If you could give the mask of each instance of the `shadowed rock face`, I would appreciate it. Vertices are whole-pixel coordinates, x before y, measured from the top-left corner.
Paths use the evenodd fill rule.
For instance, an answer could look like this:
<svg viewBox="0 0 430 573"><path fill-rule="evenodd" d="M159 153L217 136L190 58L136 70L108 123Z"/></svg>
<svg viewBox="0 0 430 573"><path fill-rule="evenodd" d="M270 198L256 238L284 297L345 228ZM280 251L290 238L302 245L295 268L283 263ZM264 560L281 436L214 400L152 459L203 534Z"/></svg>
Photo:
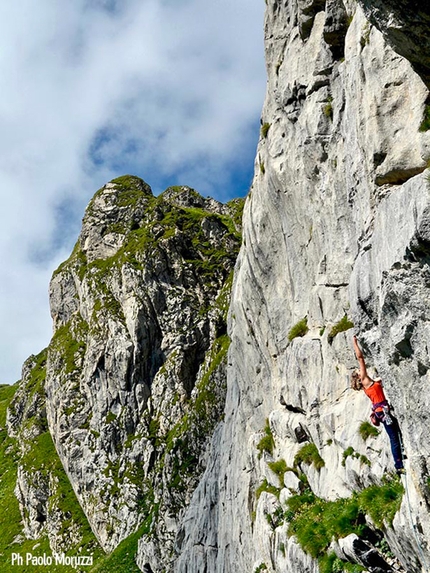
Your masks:
<svg viewBox="0 0 430 573"><path fill-rule="evenodd" d="M389 44L398 54L410 61L414 69L421 77L430 89L430 39L429 35L430 21L430 7L427 2L422 2L418 0L358 0L370 22L380 30Z"/></svg>

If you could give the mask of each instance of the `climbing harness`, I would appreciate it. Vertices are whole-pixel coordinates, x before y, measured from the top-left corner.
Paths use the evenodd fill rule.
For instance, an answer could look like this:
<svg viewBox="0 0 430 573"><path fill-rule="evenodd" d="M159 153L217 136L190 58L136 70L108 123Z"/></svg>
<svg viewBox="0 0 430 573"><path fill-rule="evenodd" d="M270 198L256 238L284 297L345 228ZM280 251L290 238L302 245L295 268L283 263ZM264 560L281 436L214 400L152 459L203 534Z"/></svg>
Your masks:
<svg viewBox="0 0 430 573"><path fill-rule="evenodd" d="M383 422L384 421L387 425L392 425L393 423L393 419L390 414L390 409L388 405L388 404L383 406L384 418Z"/></svg>
<svg viewBox="0 0 430 573"><path fill-rule="evenodd" d="M402 473L400 477L404 488L406 493L406 498L408 507L408 511L411 525L418 550L422 560L422 564L424 568L424 573L430 573L430 570L428 566L427 560L425 556L424 551L421 545L417 531L417 527L414 523L412 515L408 484L406 473ZM402 452L402 459L403 457L403 450L404 452L403 442L401 434L399 434Z"/></svg>
<svg viewBox="0 0 430 573"><path fill-rule="evenodd" d="M395 422L390 414L390 407L387 401L385 399L384 401L372 405L372 413L370 414L370 418L373 425L378 426L380 425L380 421L388 425L391 425ZM379 411L375 411L378 409L379 407Z"/></svg>

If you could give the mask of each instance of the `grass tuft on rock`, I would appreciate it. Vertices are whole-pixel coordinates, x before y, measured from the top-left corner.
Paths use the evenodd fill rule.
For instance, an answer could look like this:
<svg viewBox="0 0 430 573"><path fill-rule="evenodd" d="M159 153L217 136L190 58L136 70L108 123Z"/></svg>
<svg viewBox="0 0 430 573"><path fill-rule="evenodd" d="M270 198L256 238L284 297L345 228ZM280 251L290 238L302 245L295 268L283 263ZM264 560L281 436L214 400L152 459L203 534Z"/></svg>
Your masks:
<svg viewBox="0 0 430 573"><path fill-rule="evenodd" d="M345 314L340 321L333 326L328 335L328 340L329 344L331 344L336 336L340 333L348 330L354 327L354 326L353 322L349 320L346 314Z"/></svg>
<svg viewBox="0 0 430 573"><path fill-rule="evenodd" d="M298 337L302 337L306 335L309 330L307 323L307 317L304 317L304 318L294 325L290 330L288 334L288 340L291 342L294 338Z"/></svg>
<svg viewBox="0 0 430 573"><path fill-rule="evenodd" d="M273 435L270 426L269 420L267 418L266 423L264 430L264 435L261 439L257 446L259 453L259 457L261 457L265 451L271 455L272 455L274 450L275 445Z"/></svg>
<svg viewBox="0 0 430 573"><path fill-rule="evenodd" d="M324 465L325 467L325 463L322 457L321 457L315 444L311 443L305 445L299 450L295 456L294 461L294 467L296 467L302 463L309 465L313 465L318 472Z"/></svg>
<svg viewBox="0 0 430 573"><path fill-rule="evenodd" d="M369 422L367 421L363 421L360 425L359 429L359 433L363 441L367 441L367 439L371 437L375 437L379 435L379 432L376 427Z"/></svg>

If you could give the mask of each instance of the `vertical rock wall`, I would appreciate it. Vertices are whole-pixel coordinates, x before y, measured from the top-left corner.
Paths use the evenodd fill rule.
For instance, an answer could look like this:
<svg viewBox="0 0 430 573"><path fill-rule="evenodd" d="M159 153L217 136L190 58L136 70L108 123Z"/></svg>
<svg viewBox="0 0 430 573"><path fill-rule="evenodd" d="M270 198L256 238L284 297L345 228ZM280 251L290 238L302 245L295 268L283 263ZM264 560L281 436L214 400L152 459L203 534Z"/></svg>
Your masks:
<svg viewBox="0 0 430 573"><path fill-rule="evenodd" d="M409 516L406 495L391 529L387 521L382 529L406 572L418 572L429 561L428 375L429 256L429 133L424 123L428 90L407 59L394 52L354 0L268 0L265 27L268 85L252 188L245 206L243 244L236 268L229 322L231 340L225 420L220 445L219 492L216 559L212 553L204 568L188 569L183 562L192 562L201 544L198 533L190 533L176 571L278 571L296 573L319 570L317 563L287 534L288 519L275 519L292 493L300 491L297 475L304 475L314 495L332 501L381 482L383 474L394 470L386 434L365 440L359 434L360 423L368 419L370 408L366 396L349 389L348 376L356 365L352 350L350 320L363 344L368 363L378 369L401 424L407 458L406 483L413 515ZM299 461L302 444L314 444L324 464L320 469L311 461ZM272 463L281 459L289 469L279 480ZM271 434L274 447L264 449L262 437ZM291 329L302 320L302 336L294 337ZM209 473L200 488L214 480Z"/></svg>

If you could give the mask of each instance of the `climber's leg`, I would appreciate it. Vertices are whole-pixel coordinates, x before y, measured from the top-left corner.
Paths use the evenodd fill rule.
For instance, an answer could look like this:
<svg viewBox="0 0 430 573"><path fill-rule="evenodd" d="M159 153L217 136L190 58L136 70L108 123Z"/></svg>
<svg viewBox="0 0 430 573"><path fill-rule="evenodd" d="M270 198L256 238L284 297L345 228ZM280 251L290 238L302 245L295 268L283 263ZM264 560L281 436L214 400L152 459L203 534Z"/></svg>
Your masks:
<svg viewBox="0 0 430 573"><path fill-rule="evenodd" d="M391 449L396 469L398 470L403 468L402 451L399 433L399 429L397 421L393 419L393 423L388 425L384 421L383 423L389 437L390 441Z"/></svg>

